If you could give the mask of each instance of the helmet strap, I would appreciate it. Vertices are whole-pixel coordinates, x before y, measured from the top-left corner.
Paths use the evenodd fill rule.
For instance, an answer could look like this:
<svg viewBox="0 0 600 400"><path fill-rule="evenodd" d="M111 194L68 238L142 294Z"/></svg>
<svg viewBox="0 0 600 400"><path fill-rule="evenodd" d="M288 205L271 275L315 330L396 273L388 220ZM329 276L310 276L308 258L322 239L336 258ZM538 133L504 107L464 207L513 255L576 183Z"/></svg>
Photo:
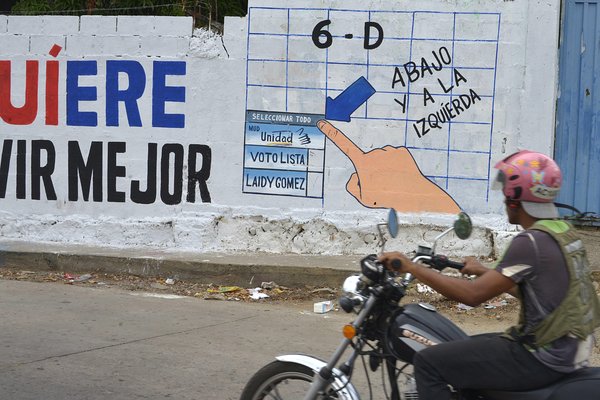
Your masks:
<svg viewBox="0 0 600 400"><path fill-rule="evenodd" d="M506 198L505 201L506 206L510 209L515 210L519 209L521 206L521 205L520 201L509 199L511 198Z"/></svg>

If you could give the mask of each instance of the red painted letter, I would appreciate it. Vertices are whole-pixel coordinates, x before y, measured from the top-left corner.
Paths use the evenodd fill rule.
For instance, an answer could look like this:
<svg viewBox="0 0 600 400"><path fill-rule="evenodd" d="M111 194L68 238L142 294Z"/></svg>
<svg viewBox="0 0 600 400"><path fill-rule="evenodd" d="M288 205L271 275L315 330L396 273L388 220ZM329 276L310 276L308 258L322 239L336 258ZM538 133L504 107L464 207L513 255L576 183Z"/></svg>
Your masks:
<svg viewBox="0 0 600 400"><path fill-rule="evenodd" d="M58 125L58 89L59 69L59 65L58 61L46 61L46 95L45 99L46 103L46 117L45 119L46 125ZM51 56L56 58L62 49L63 48L55 43L49 52Z"/></svg>
<svg viewBox="0 0 600 400"><path fill-rule="evenodd" d="M23 106L18 108L13 106L11 100L11 61L0 61L0 118L9 124L16 125L29 125L36 119L38 107L38 78L39 70L38 61L26 61L26 77L25 102Z"/></svg>
<svg viewBox="0 0 600 400"><path fill-rule="evenodd" d="M46 61L46 93L45 97L46 105L46 115L45 119L46 125L58 125L58 88L59 66L59 61Z"/></svg>

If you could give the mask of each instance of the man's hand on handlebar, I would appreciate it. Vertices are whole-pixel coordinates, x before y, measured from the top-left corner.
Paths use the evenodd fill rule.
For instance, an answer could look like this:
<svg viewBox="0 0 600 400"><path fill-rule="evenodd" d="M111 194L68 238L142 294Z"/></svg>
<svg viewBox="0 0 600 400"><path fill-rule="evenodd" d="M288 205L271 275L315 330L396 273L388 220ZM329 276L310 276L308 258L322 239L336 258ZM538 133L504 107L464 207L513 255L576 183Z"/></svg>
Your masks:
<svg viewBox="0 0 600 400"><path fill-rule="evenodd" d="M378 259L384 266L388 270L396 272L407 273L411 272L413 265L413 263L407 256L400 252L388 252L381 255Z"/></svg>
<svg viewBox="0 0 600 400"><path fill-rule="evenodd" d="M489 271L490 269L481 264L476 258L472 257L467 257L463 260L464 266L460 272L464 275L471 275L480 276Z"/></svg>
<svg viewBox="0 0 600 400"><path fill-rule="evenodd" d="M385 268L391 271L403 273L413 273L415 265L406 255L400 252L388 252L379 256L378 260L383 264ZM464 275L471 275L480 276L491 270L490 269L481 264L475 257L467 257L463 260L464 266L459 263L453 263L460 267L460 272ZM438 256L443 258L448 264L449 260L444 256ZM450 267L459 268L453 265L444 265Z"/></svg>

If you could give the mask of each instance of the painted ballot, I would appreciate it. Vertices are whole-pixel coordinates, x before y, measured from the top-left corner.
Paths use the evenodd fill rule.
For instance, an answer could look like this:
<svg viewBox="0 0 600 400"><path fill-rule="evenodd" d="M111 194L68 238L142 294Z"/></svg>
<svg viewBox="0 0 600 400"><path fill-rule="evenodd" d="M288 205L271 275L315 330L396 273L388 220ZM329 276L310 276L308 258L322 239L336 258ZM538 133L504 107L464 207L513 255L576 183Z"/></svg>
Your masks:
<svg viewBox="0 0 600 400"><path fill-rule="evenodd" d="M383 207L381 199L391 192L388 184L380 184L384 177L368 168L377 165L389 165L389 160L382 160L389 153L376 151L387 145L408 150L413 160L407 160L388 173L396 177L416 164L425 177L459 203L474 198L489 199L489 176L494 127L494 110L501 21L501 13L480 10L430 10L419 4L413 9L375 9L352 7L281 7L265 6L249 6L247 36L246 110L261 110L268 112L321 114L335 127L342 121L347 139L370 156L368 165L351 160L360 171L349 170L346 188L361 188L348 193L365 207ZM247 117L245 167L262 165L269 169L298 171L302 164L280 165L287 158L273 160L273 155L258 153L248 140L253 137L249 122L265 124ZM411 202L399 192L394 195L403 212L431 211L427 202L415 201L416 207L405 206ZM245 193L282 194L280 189L273 187L250 188L251 182L244 180ZM412 187L418 186L409 176L402 183ZM268 121L273 130L282 130L277 121ZM365 201L365 188L372 190L373 198ZM284 142L288 138L272 136L270 142ZM364 147L377 142L379 147ZM343 179L335 189L344 187ZM368 132L369 140L364 140L364 132ZM429 192L422 192L425 199Z"/></svg>
<svg viewBox="0 0 600 400"><path fill-rule="evenodd" d="M315 124L325 116L316 114L257 111L249 110L246 115L244 157L243 192L247 193L292 196L298 197L317 198L323 198L323 182L325 155L325 137Z"/></svg>

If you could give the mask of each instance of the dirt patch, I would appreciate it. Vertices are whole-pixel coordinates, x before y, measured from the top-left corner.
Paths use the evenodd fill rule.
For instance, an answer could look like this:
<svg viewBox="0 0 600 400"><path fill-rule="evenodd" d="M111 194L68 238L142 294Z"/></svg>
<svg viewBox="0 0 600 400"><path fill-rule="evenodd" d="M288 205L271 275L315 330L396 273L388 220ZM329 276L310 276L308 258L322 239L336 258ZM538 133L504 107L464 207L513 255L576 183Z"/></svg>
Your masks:
<svg viewBox="0 0 600 400"><path fill-rule="evenodd" d="M252 302L258 299L271 302L283 302L290 301L301 302L331 300L337 300L341 294L341 289L336 287L305 286L298 288L291 288L279 285L275 282L253 282L245 287L221 285L217 282L207 284L186 280L125 274L117 274L98 272L79 274L71 272L39 271L1 267L0 272L0 279L76 285L84 287L103 288L115 287L130 291L141 291L194 297L207 300L238 301ZM441 313L457 319L474 318L493 321L516 322L518 316L519 300L507 294L499 296L478 307L472 308L448 299L421 284L413 284L407 291L402 303L426 302L436 307ZM595 281L596 289L599 289L599 284ZM257 295L253 298L253 294L262 294L267 296ZM600 272L595 276L600 278Z"/></svg>
<svg viewBox="0 0 600 400"><path fill-rule="evenodd" d="M302 303L314 301L332 300L336 301L341 295L341 288L329 287L307 286L299 288L290 288L279 285L275 282L254 282L246 287L221 285L217 283L203 284L190 281L156 277L140 276L127 274L92 273L80 274L65 272L32 271L9 268L0 268L0 279L66 284L94 288L105 288L116 287L122 290L169 294L193 297L206 300L235 301L252 302L257 300L276 303L289 302ZM457 321L474 318L484 321L507 322L512 323L516 318L518 311L518 301L511 296L505 295L496 298L479 307L471 308L445 298L422 285L412 285L402 303L425 302L432 304L443 314Z"/></svg>
<svg viewBox="0 0 600 400"><path fill-rule="evenodd" d="M208 300L235 301L243 301L247 302L259 300L275 302L296 301L306 301L315 299L334 300L339 296L337 288L306 286L302 288L290 288L279 285L275 282L255 282L247 287L218 285L218 283L204 284L190 281L167 278L142 276L127 274L93 273L81 274L69 272L57 272L18 270L10 268L0 268L0 279L65 284L94 288L107 288L114 287L130 291L139 291L187 296ZM251 297L254 293L256 298Z"/></svg>

